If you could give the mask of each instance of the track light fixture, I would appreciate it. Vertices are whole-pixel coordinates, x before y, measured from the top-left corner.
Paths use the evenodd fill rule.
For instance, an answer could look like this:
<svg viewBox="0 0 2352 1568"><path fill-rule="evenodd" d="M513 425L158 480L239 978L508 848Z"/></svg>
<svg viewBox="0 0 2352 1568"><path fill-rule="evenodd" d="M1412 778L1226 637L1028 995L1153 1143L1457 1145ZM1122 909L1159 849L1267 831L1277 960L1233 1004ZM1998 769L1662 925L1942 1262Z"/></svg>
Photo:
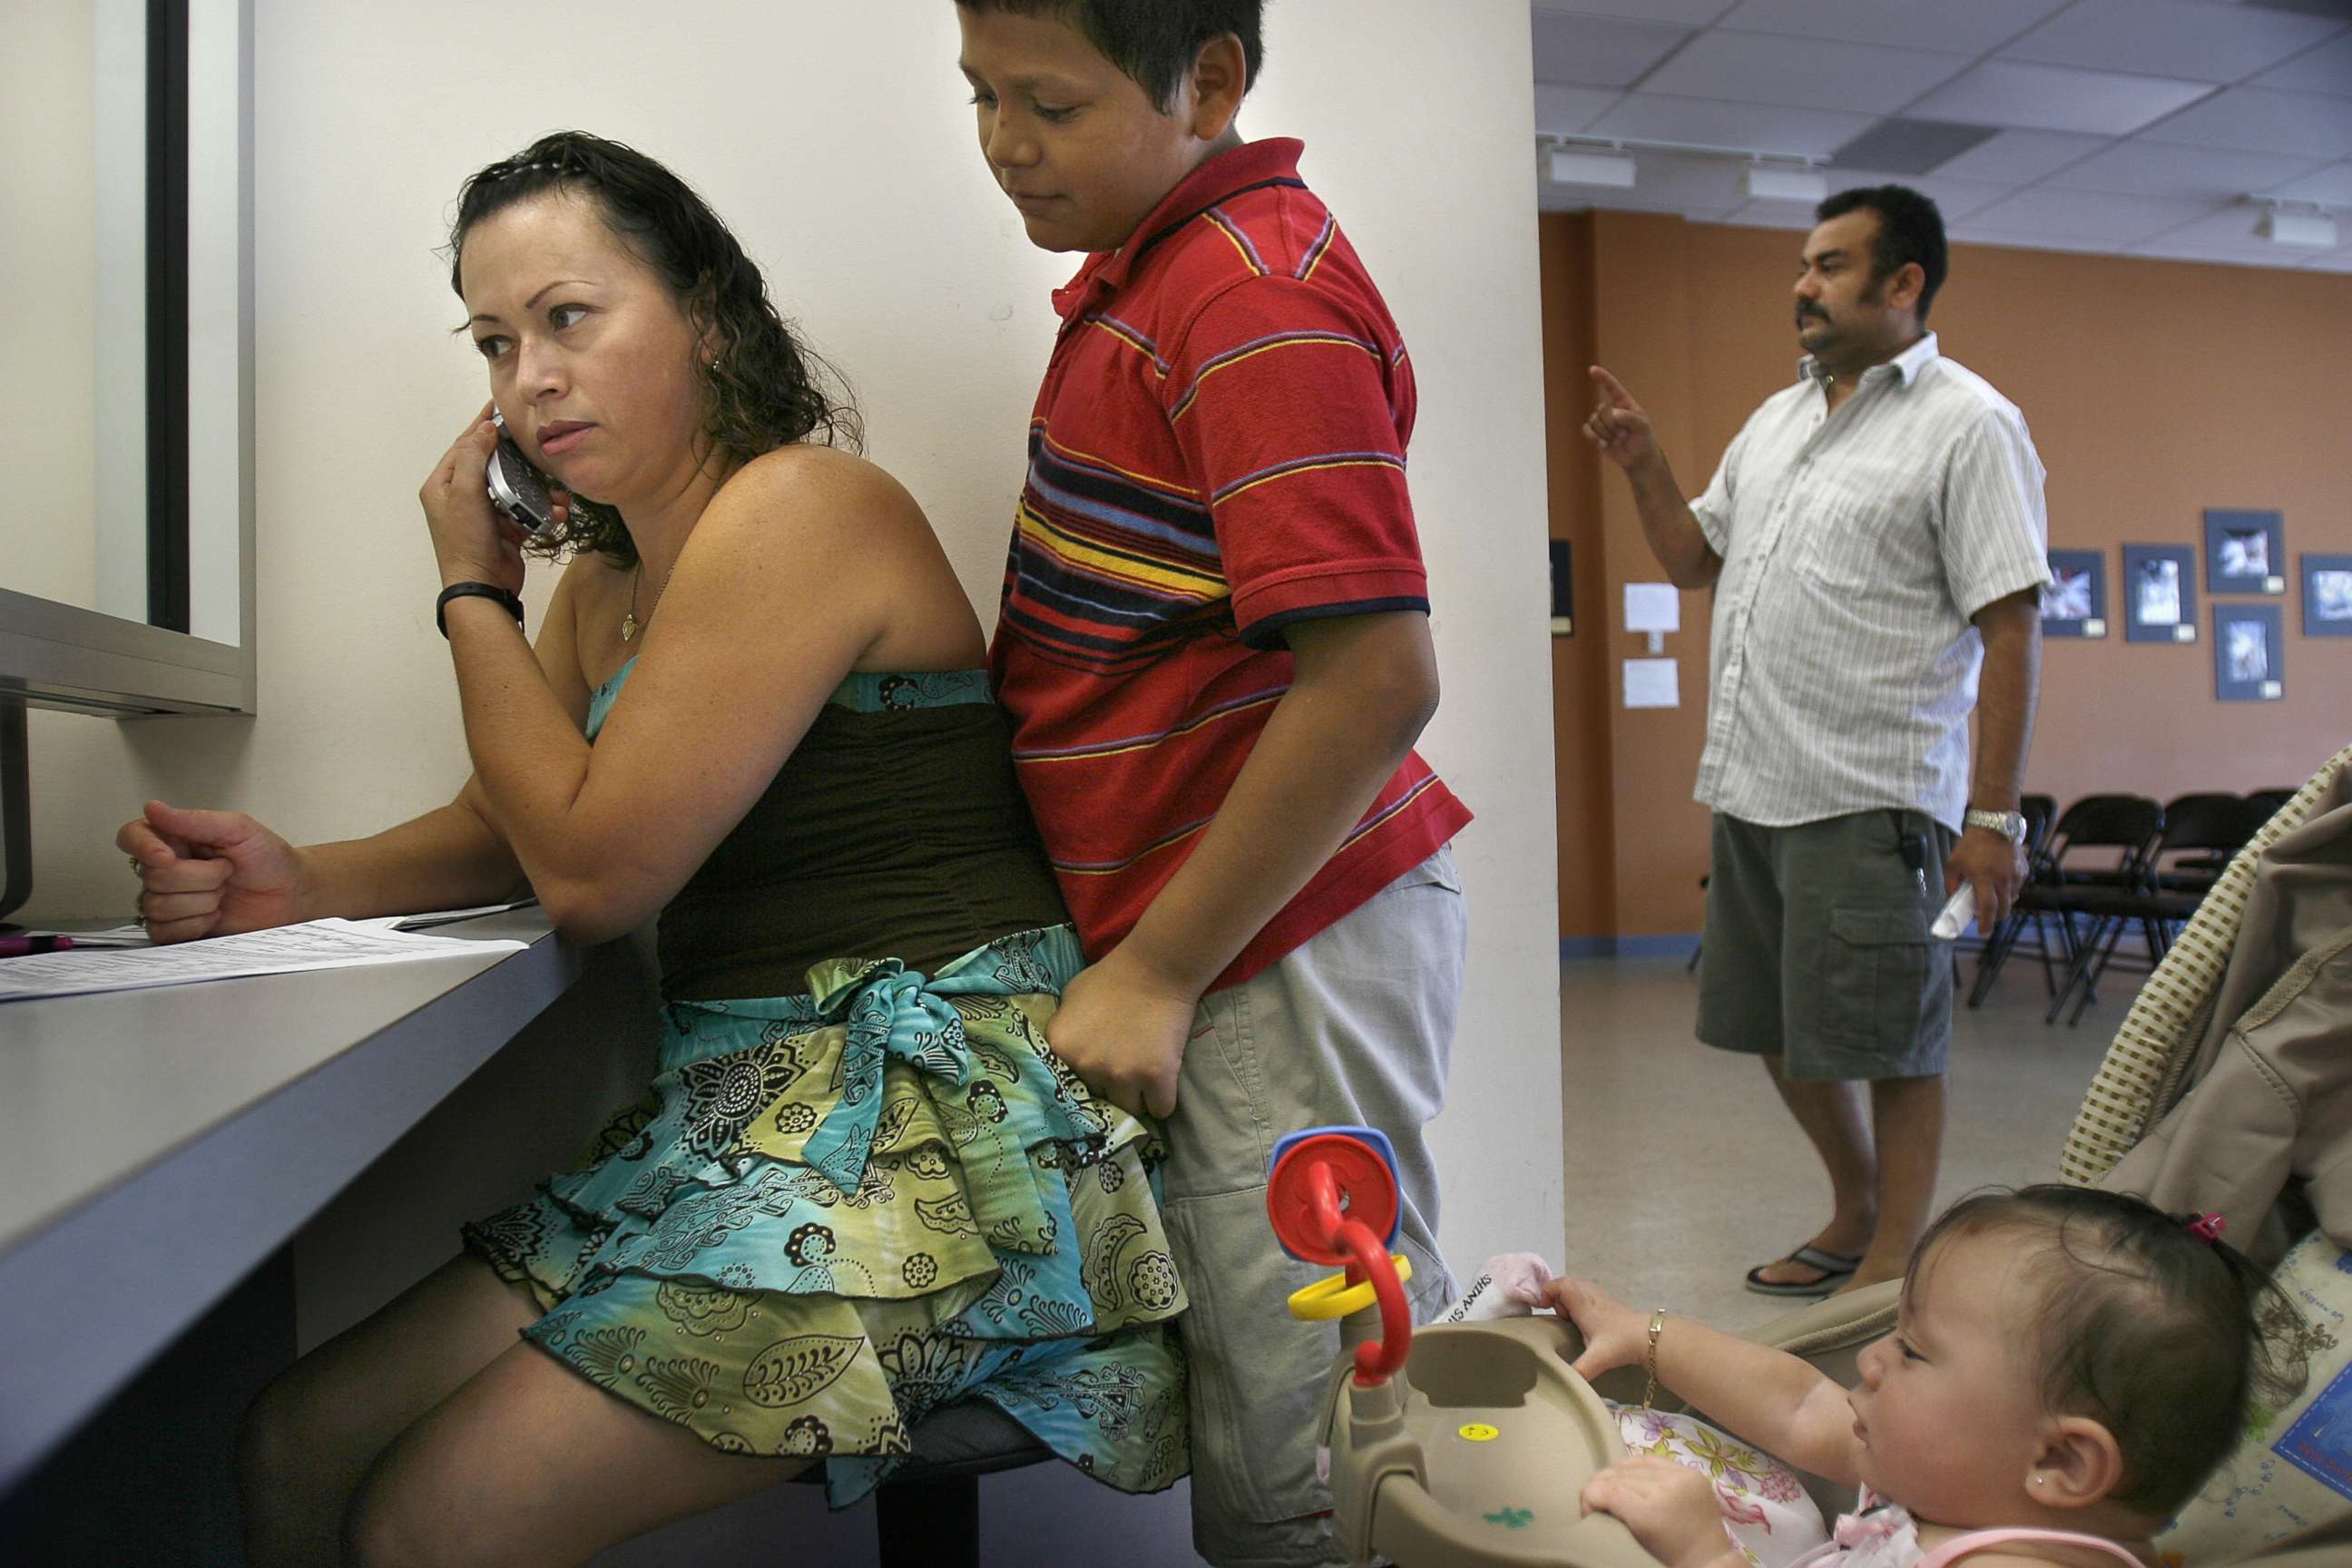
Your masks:
<svg viewBox="0 0 2352 1568"><path fill-rule="evenodd" d="M2255 233L2277 246L2331 250L2338 244L2338 227L2333 216L2315 206L2307 211L2291 210L2282 204L2270 204L2256 224Z"/></svg>

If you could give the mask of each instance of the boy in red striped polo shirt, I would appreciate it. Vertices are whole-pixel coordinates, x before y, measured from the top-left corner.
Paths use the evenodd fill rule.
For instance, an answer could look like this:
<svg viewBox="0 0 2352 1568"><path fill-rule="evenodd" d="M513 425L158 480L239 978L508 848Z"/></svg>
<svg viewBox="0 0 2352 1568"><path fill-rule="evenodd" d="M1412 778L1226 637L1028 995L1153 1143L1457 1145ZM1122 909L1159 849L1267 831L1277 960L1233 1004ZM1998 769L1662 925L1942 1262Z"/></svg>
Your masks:
<svg viewBox="0 0 2352 1568"><path fill-rule="evenodd" d="M1291 1321L1286 1298L1321 1272L1284 1258L1265 1219L1264 1182L1272 1140L1297 1127L1361 1121L1386 1131L1399 1157L1411 1289L1423 1316L1451 1297L1435 1244L1437 1187L1423 1130L1440 1107L1463 964L1465 917L1446 845L1470 815L1412 748L1438 700L1425 583L1404 477L1415 385L1398 329L1352 247L1298 176L1297 142L1244 142L1234 120L1259 58L1260 0L956 0L983 154L1039 247L1091 254L1055 301L1062 324L1037 402L992 657L999 697L1014 721L1015 762L1089 958L1046 1031L1055 1052L1112 1100L1166 1118L1165 1216L1188 1291L1195 1545L1219 1564L1337 1562L1313 1458L1335 1330Z"/></svg>

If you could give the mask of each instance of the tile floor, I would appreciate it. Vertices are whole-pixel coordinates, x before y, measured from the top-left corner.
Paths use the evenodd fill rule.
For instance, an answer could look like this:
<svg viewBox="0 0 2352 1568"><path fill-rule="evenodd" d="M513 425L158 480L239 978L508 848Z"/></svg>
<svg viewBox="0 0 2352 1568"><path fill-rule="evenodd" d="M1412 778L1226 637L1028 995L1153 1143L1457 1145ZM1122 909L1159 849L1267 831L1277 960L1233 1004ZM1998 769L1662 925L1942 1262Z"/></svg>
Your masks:
<svg viewBox="0 0 2352 1568"><path fill-rule="evenodd" d="M1669 1303L1686 1314L1734 1329L1760 1322L1799 1303L1747 1292L1741 1273L1810 1237L1829 1215L1828 1185L1811 1152L1755 1063L1699 1045L1691 1034L1697 981L1675 959L1573 959L1561 963L1564 1161L1567 1226L1564 1257L1549 1259L1624 1295ZM2139 977L2117 974L2077 1026L2044 1026L2039 969L2022 957L2009 968L1981 1010L1958 1009L1951 1060L1951 1095L1939 1202L1949 1202L1981 1185L2056 1179L2058 1154L2076 1109Z"/></svg>
<svg viewBox="0 0 2352 1568"><path fill-rule="evenodd" d="M1560 1001L1568 1233L1549 1257L1630 1295L1734 1328L1759 1322L1795 1303L1745 1292L1740 1272L1808 1237L1826 1215L1826 1185L1803 1139L1775 1101L1759 1067L1700 1046L1691 1036L1696 985L1678 958L1563 960ZM1941 1194L1948 1201L1979 1184L2051 1179L2074 1112L2137 980L2119 973L2078 1028L2043 1026L2039 973L2021 960L1981 1010L1959 1012L1952 1060L1953 1095ZM1059 1466L1043 1465L991 1478L982 1488L982 1562L1036 1568L1098 1561L1099 1543L1115 1539L1121 1568L1192 1568L1185 1486L1149 1499L1123 1499ZM649 1568L717 1559L858 1565L875 1563L872 1505L827 1516L814 1488L788 1486L738 1506L661 1530L599 1558L599 1568Z"/></svg>

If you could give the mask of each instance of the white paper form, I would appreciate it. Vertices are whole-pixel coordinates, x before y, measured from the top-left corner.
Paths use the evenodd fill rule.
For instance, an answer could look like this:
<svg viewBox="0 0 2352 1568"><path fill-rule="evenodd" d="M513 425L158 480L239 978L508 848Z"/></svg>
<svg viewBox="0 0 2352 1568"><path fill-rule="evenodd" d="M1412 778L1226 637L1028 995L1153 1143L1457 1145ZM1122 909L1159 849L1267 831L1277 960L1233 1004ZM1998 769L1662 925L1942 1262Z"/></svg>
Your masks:
<svg viewBox="0 0 2352 1568"><path fill-rule="evenodd" d="M133 923L103 930L90 931L65 928L29 928L24 934L34 937L68 937L74 949L142 947L150 945L151 939L143 927Z"/></svg>
<svg viewBox="0 0 2352 1568"><path fill-rule="evenodd" d="M424 912L398 917L388 921L394 930L414 931L536 905L536 898L526 898L518 900L453 910Z"/></svg>
<svg viewBox="0 0 2352 1568"><path fill-rule="evenodd" d="M1629 582L1624 584L1625 630L1634 633L1677 633L1680 629L1680 592L1670 584Z"/></svg>
<svg viewBox="0 0 2352 1568"><path fill-rule="evenodd" d="M1629 709L1675 708L1679 706L1677 661L1671 658L1628 658L1623 661L1623 703Z"/></svg>
<svg viewBox="0 0 2352 1568"><path fill-rule="evenodd" d="M349 923L369 930L418 931L536 905L537 900L529 898L509 902L399 916L376 917ZM152 944L145 927L133 923L96 931L64 928L32 928L24 933L34 937L62 936L69 938L74 950L102 948L143 948Z"/></svg>
<svg viewBox="0 0 2352 1568"><path fill-rule="evenodd" d="M215 980L522 950L528 944L513 940L477 941L401 932L350 921L330 919L225 937L141 949L84 950L0 961L0 1001L143 988Z"/></svg>

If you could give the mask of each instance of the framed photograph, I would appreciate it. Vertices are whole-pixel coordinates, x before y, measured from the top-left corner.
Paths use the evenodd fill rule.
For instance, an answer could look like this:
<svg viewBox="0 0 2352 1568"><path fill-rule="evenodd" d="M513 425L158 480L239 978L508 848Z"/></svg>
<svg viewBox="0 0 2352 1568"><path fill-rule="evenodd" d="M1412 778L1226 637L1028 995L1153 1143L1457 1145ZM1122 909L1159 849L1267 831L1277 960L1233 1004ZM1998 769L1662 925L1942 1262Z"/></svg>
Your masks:
<svg viewBox="0 0 2352 1568"><path fill-rule="evenodd" d="M2121 586L2126 642L2189 643L2198 639L2195 582L2195 552L2190 546L2128 545L2123 547L2123 579Z"/></svg>
<svg viewBox="0 0 2352 1568"><path fill-rule="evenodd" d="M2047 555L2053 582L2042 591L2041 605L2043 636L2097 639L2107 636L2107 615L2103 552L2052 549Z"/></svg>
<svg viewBox="0 0 2352 1568"><path fill-rule="evenodd" d="M2303 593L2303 629L2305 636L2352 637L2352 555L2306 553L2301 557Z"/></svg>
<svg viewBox="0 0 2352 1568"><path fill-rule="evenodd" d="M1572 637L1574 629L1572 550L1570 541L1554 540L1549 542L1550 584L1550 634L1555 637Z"/></svg>
<svg viewBox="0 0 2352 1568"><path fill-rule="evenodd" d="M2223 701L2276 701L2283 697L2284 610L2279 605L2214 605L2217 696Z"/></svg>
<svg viewBox="0 0 2352 1568"><path fill-rule="evenodd" d="M2284 595L2285 588L2283 514L2278 511L2222 510L2208 509L2204 514L2209 593Z"/></svg>

